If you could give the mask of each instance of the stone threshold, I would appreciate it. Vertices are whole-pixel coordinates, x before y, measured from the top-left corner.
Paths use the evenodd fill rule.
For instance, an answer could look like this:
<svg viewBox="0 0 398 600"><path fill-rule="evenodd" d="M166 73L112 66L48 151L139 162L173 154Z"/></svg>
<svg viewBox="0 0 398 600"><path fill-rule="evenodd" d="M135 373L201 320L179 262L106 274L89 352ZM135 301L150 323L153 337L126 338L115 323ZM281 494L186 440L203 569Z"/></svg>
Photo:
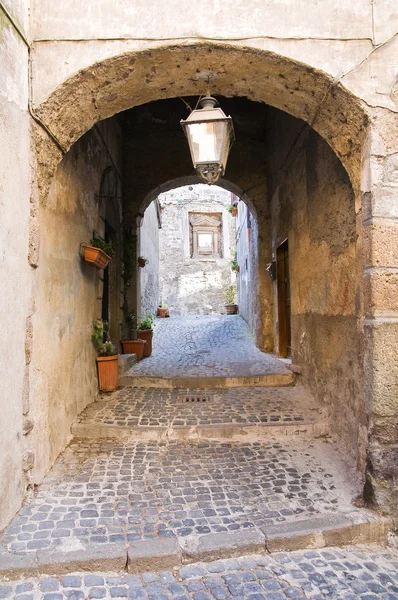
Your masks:
<svg viewBox="0 0 398 600"><path fill-rule="evenodd" d="M161 388L165 389L184 388L218 389L223 388L248 387L280 387L293 386L295 383L295 373L286 371L286 373L272 373L260 375L229 377L172 377L168 378L164 377L154 377L130 375L126 374L119 378L119 383L120 387L125 387L130 386L142 388Z"/></svg>
<svg viewBox="0 0 398 600"><path fill-rule="evenodd" d="M254 425L224 424L161 427L163 426L140 426L106 425L99 423L74 423L71 428L72 435L78 439L111 439L125 442L148 441L188 440L199 439L218 441L230 440L235 441L261 441L269 437L298 437L302 438L309 437L313 438L328 437L330 433L329 422L322 422L264 423Z"/></svg>
<svg viewBox="0 0 398 600"><path fill-rule="evenodd" d="M389 519L379 517L368 511L363 510L347 514L325 515L302 520L282 523L264 528L226 533L217 533L181 538L162 538L138 541L128 544L123 542L117 543L83 545L81 542L73 542L70 546L39 550L24 554L12 553L0 553L0 579L15 579L46 574L61 575L74 572L123 571L136 574L148 571L159 571L179 567L185 564L237 557L241 555L323 548L329 546L338 546L374 543L382 544L386 542L391 523Z"/></svg>

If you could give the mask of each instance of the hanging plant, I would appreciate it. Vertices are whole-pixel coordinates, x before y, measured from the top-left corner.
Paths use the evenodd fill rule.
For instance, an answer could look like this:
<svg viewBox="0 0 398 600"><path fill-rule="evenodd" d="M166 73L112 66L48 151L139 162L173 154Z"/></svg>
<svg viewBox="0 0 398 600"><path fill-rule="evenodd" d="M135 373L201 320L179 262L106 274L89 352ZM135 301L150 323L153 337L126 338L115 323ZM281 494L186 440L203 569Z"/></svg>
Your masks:
<svg viewBox="0 0 398 600"><path fill-rule="evenodd" d="M101 239L91 239L89 244L82 244L84 251L84 260L92 264L98 268L103 269L107 267L113 256L114 252L112 244Z"/></svg>
<svg viewBox="0 0 398 600"><path fill-rule="evenodd" d="M137 259L137 265L141 268L143 268L147 265L145 264L149 264L149 260L142 256L139 256Z"/></svg>

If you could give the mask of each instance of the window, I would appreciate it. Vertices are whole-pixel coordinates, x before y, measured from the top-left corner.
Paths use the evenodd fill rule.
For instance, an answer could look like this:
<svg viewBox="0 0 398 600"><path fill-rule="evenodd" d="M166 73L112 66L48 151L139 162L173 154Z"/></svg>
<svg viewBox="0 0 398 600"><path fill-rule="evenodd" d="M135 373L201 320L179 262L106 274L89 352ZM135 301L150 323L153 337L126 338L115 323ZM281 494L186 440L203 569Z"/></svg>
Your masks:
<svg viewBox="0 0 398 600"><path fill-rule="evenodd" d="M190 227L191 258L220 258L222 255L221 218L221 214L216 214L190 213L189 217Z"/></svg>

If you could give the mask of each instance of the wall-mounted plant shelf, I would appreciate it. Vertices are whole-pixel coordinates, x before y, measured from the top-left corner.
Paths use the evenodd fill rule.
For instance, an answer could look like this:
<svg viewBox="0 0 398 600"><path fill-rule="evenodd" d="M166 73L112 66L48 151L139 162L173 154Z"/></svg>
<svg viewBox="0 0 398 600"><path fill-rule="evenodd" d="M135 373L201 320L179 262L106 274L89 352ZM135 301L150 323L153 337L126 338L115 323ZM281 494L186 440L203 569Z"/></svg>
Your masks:
<svg viewBox="0 0 398 600"><path fill-rule="evenodd" d="M83 245L84 252L83 256L85 261L91 263L96 267L100 269L105 269L111 260L111 258L102 250L93 246L87 245Z"/></svg>

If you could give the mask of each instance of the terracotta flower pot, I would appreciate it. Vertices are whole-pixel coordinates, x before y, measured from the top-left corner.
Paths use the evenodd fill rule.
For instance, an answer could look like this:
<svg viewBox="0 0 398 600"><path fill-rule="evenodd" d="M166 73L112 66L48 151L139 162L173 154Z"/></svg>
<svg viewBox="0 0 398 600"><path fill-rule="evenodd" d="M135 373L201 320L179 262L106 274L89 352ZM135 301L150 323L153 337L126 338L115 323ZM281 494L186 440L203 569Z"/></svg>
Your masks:
<svg viewBox="0 0 398 600"><path fill-rule="evenodd" d="M144 346L146 345L146 341L142 339L138 339L136 340L122 340L121 342L123 349L123 354L136 354L137 360L142 360L144 351Z"/></svg>
<svg viewBox="0 0 398 600"><path fill-rule="evenodd" d="M99 248L87 245L84 248L84 260L92 264L101 269L105 269L111 260L109 256Z"/></svg>
<svg viewBox="0 0 398 600"><path fill-rule="evenodd" d="M168 308L164 308L158 307L157 312L157 316L160 318L164 318L166 316Z"/></svg>
<svg viewBox="0 0 398 600"><path fill-rule="evenodd" d="M146 341L146 343L144 346L143 356L146 357L150 356L152 352L152 351L152 350L153 329L148 330L138 330L137 334L139 338Z"/></svg>
<svg viewBox="0 0 398 600"><path fill-rule="evenodd" d="M147 263L145 259L140 257L137 260L138 266L142 268L144 268L145 267Z"/></svg>
<svg viewBox="0 0 398 600"><path fill-rule="evenodd" d="M118 361L119 355L109 356L97 357L97 365L99 385L100 390L103 391L109 392L117 390L118 386Z"/></svg>
<svg viewBox="0 0 398 600"><path fill-rule="evenodd" d="M238 210L237 208L233 208L231 211L231 215L235 217L237 214Z"/></svg>
<svg viewBox="0 0 398 600"><path fill-rule="evenodd" d="M230 315L237 314L238 312L238 305L233 303L227 303L225 304L226 314Z"/></svg>

